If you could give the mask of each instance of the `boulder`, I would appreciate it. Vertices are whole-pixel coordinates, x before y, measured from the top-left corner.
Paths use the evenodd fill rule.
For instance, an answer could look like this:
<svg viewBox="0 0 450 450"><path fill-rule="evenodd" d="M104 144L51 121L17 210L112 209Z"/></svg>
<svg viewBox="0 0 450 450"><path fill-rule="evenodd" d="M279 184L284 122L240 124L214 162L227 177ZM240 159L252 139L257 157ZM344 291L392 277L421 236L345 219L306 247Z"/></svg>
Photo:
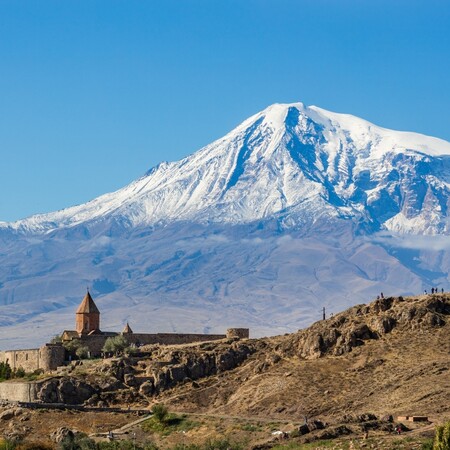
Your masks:
<svg viewBox="0 0 450 450"><path fill-rule="evenodd" d="M137 382L136 381L136 377L132 374L125 374L124 377L124 383L128 386L136 386Z"/></svg>
<svg viewBox="0 0 450 450"><path fill-rule="evenodd" d="M150 381L146 381L141 385L139 390L140 394L144 395L145 396L151 396L155 392L155 388L153 382L149 380Z"/></svg>
<svg viewBox="0 0 450 450"><path fill-rule="evenodd" d="M380 335L389 333L394 328L396 324L396 320L392 317L388 316L380 318L376 321L374 327L375 329Z"/></svg>
<svg viewBox="0 0 450 450"><path fill-rule="evenodd" d="M61 427L56 430L50 434L50 438L53 442L58 443L62 442L64 439L68 438L72 440L74 439L75 434L73 431L66 427Z"/></svg>
<svg viewBox="0 0 450 450"><path fill-rule="evenodd" d="M187 376L185 368L185 366L181 365L177 365L172 367L169 369L169 375L172 383L178 383L184 380Z"/></svg>
<svg viewBox="0 0 450 450"><path fill-rule="evenodd" d="M97 392L97 389L85 382L73 378L65 377L60 379L51 379L45 382L38 393L38 399L45 403L81 404L88 400L93 395Z"/></svg>
<svg viewBox="0 0 450 450"><path fill-rule="evenodd" d="M298 430L299 435L304 435L309 433L310 431L309 426L306 424L304 424L299 426L297 432Z"/></svg>
<svg viewBox="0 0 450 450"><path fill-rule="evenodd" d="M4 411L0 414L0 420L2 420L4 421L12 419L15 415L15 410L13 409L8 409Z"/></svg>

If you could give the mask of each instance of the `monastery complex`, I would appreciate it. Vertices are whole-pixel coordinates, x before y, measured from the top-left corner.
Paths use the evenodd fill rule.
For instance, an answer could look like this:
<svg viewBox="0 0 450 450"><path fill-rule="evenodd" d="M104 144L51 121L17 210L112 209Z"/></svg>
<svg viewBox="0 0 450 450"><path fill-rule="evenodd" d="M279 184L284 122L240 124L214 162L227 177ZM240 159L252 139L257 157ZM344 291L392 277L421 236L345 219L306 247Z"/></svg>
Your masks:
<svg viewBox="0 0 450 450"><path fill-rule="evenodd" d="M81 345L87 348L89 357L100 357L103 353L103 348L107 339L114 336L123 335L130 344L137 346L151 344L171 345L218 340L228 338L249 338L249 328L230 328L224 335L199 334L159 333L154 334L140 333L134 333L128 323L122 332L103 332L100 328L100 312L88 291L76 311L75 318L75 330L64 330L61 336L61 343L47 343L37 349L27 349L0 351L0 362L7 362L13 371L20 368L27 372L41 370L45 372L55 370L70 360L71 356L64 345L71 341L79 341Z"/></svg>

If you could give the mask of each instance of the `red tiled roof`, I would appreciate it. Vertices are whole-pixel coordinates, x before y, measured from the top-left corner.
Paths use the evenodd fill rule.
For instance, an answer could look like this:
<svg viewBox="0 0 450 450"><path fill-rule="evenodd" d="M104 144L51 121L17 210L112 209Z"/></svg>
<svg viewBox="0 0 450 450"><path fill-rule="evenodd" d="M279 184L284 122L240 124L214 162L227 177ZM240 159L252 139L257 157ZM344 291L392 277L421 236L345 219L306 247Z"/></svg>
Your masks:
<svg viewBox="0 0 450 450"><path fill-rule="evenodd" d="M87 292L83 300L78 308L76 312L77 314L82 313L95 313L100 314L100 313L91 296L89 292Z"/></svg>

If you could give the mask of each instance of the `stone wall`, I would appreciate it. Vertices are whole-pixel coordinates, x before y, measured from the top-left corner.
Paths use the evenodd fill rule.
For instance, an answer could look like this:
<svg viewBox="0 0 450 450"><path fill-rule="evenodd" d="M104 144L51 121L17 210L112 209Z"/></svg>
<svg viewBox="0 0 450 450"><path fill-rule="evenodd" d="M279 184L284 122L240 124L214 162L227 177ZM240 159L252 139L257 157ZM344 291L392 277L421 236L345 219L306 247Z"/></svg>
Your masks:
<svg viewBox="0 0 450 450"><path fill-rule="evenodd" d="M226 335L192 334L166 333L146 334L133 333L125 335L130 343L141 344L153 344L172 345L192 343L218 340L226 338Z"/></svg>
<svg viewBox="0 0 450 450"><path fill-rule="evenodd" d="M39 365L44 371L48 371L55 370L60 366L64 364L66 351L64 347L60 344L46 344L39 349L39 354L40 358Z"/></svg>
<svg viewBox="0 0 450 450"><path fill-rule="evenodd" d="M61 344L46 344L39 349L32 349L0 351L0 362L7 362L13 371L21 368L26 372L32 372L36 370L41 369L45 371L54 370L59 366L63 365L65 358L65 351ZM227 335L217 334L196 334L162 333L151 334L141 333L131 333L125 335L129 342L134 344L141 345L151 344L174 345L219 340L227 338L238 338L240 339L249 337L249 330L245 328L232 328L227 330ZM88 347L89 351L89 356L93 357L98 356L102 353L103 346L108 338L118 334L112 333L108 333L103 335L84 335L79 338L84 346Z"/></svg>
<svg viewBox="0 0 450 450"><path fill-rule="evenodd" d="M27 372L33 372L36 370L41 369L45 371L54 370L59 366L63 364L65 359L65 348L61 345L46 344L39 349L9 350L0 352L0 362L7 362L13 371L15 371L20 368Z"/></svg>
<svg viewBox="0 0 450 450"><path fill-rule="evenodd" d="M226 335L189 334L169 333L158 333L154 334L138 333L132 333L124 335L130 344L143 345L152 344L173 345L218 340L226 338ZM90 356L99 356L102 352L103 347L107 339L112 336L112 332L107 335L95 335L81 336L80 339L83 345L89 348Z"/></svg>
<svg viewBox="0 0 450 450"><path fill-rule="evenodd" d="M0 362L7 362L10 366L13 371L21 368L27 372L32 372L37 369L41 368L40 359L40 349L25 349L23 350L14 350L4 351L0 352Z"/></svg>
<svg viewBox="0 0 450 450"><path fill-rule="evenodd" d="M28 402L33 402L37 400L37 393L42 382L28 382L10 381L0 382L0 399L5 400L11 401Z"/></svg>
<svg viewBox="0 0 450 450"><path fill-rule="evenodd" d="M95 356L99 356L102 352L103 347L107 339L113 336L109 335L91 335L83 336L80 338L83 345L89 348L89 356L93 357Z"/></svg>

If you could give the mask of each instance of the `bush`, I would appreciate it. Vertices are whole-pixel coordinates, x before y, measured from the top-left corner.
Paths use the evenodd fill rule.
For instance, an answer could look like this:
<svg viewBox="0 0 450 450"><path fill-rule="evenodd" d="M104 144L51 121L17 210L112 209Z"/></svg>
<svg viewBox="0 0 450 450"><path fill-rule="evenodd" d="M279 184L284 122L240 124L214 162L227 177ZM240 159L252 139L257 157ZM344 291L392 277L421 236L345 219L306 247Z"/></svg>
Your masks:
<svg viewBox="0 0 450 450"><path fill-rule="evenodd" d="M447 423L443 425L436 428L436 434L433 447L433 450L450 450L450 422L447 422Z"/></svg>
<svg viewBox="0 0 450 450"><path fill-rule="evenodd" d="M89 352L89 348L86 346L80 346L76 349L75 353L78 358L82 359L86 359L88 356Z"/></svg>
<svg viewBox="0 0 450 450"><path fill-rule="evenodd" d="M26 373L24 369L21 367L19 367L14 373L14 377L17 378L21 378L25 377Z"/></svg>
<svg viewBox="0 0 450 450"><path fill-rule="evenodd" d="M12 372L11 368L7 362L0 362L0 379L5 380L10 379L12 374Z"/></svg>
<svg viewBox="0 0 450 450"><path fill-rule="evenodd" d="M166 406L162 404L156 404L152 406L151 411L156 420L161 423L165 422L166 419L168 414L168 410Z"/></svg>
<svg viewBox="0 0 450 450"><path fill-rule="evenodd" d="M99 450L158 450L158 447L154 444L150 442L147 443L143 446L136 444L130 440L119 440L121 441L103 442L98 442L96 448Z"/></svg>
<svg viewBox="0 0 450 450"><path fill-rule="evenodd" d="M110 337L106 340L102 350L103 352L110 353L121 354L127 347L128 349L129 344L126 338L122 335L116 335L118 336Z"/></svg>
<svg viewBox="0 0 450 450"><path fill-rule="evenodd" d="M244 447L243 446L237 443L233 443L228 440L229 439L221 439L223 440L219 440L209 441L203 446L204 450L240 450Z"/></svg>
<svg viewBox="0 0 450 450"><path fill-rule="evenodd" d="M58 447L59 450L97 450L97 444L84 433L78 433L74 436L69 435L61 441Z"/></svg>

